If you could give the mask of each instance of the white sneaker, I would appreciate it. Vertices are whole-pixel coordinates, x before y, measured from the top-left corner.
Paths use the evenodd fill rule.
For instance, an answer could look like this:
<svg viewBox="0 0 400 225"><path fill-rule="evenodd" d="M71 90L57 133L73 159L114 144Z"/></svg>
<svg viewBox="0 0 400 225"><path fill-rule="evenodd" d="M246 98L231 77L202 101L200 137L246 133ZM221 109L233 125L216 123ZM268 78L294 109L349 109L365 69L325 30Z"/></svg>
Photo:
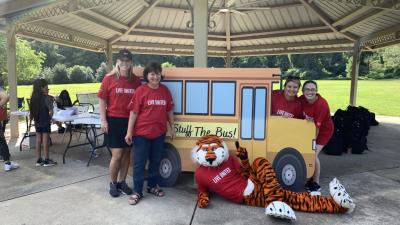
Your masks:
<svg viewBox="0 0 400 225"><path fill-rule="evenodd" d="M18 164L14 162L10 161L9 164L5 163L4 165L4 169L5 171L9 171L19 168L19 164Z"/></svg>

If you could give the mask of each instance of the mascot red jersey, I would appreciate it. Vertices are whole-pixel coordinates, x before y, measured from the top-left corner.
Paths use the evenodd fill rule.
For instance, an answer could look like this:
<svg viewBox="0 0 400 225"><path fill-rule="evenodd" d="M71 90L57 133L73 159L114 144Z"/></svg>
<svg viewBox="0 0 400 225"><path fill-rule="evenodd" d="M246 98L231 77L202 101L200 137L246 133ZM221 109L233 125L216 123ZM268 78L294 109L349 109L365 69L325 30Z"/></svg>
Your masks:
<svg viewBox="0 0 400 225"><path fill-rule="evenodd" d="M330 196L311 195L307 192L302 193L285 190L281 187L272 168L270 163L264 158L257 158L250 166L246 149L239 146L239 142L236 142L237 151L235 156L239 157L241 163L234 157L229 155L229 151L225 143L218 137L214 135L208 135L199 139L193 149L193 159L200 165L195 172L195 179L198 186L198 195L197 206L204 209L209 204L211 191L231 201L252 206L265 207L267 215L294 220L296 219L293 209L306 212L335 213L351 213L355 207L355 205L351 198L339 181L335 177L329 184L330 192Z"/></svg>

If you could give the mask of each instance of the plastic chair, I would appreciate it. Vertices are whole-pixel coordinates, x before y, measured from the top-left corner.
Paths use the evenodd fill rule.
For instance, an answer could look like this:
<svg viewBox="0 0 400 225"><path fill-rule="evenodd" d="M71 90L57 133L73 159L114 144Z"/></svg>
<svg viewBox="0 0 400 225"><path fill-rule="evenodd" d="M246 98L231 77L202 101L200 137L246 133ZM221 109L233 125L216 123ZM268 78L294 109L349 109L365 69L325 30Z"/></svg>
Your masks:
<svg viewBox="0 0 400 225"><path fill-rule="evenodd" d="M18 96L17 101L18 110L21 111L25 109L25 105L24 102L25 98L23 97L19 97Z"/></svg>

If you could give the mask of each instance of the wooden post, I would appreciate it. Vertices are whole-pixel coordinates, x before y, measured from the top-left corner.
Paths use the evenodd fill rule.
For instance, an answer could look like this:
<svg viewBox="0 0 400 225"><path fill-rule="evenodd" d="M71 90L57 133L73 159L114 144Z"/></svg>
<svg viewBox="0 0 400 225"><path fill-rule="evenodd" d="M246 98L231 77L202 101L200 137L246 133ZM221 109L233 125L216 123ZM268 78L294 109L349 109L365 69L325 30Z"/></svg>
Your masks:
<svg viewBox="0 0 400 225"><path fill-rule="evenodd" d="M15 27L10 27L7 32L7 60L8 76L8 80L10 100L10 111L14 111L18 110L17 95L17 86L16 63L16 44L15 31ZM10 125L11 137L14 138L18 137L19 135L18 118L14 116L10 118Z"/></svg>
<svg viewBox="0 0 400 225"><path fill-rule="evenodd" d="M361 49L360 45L361 43L359 39L354 45L353 50L353 59L352 63L351 80L350 99L349 104L353 106L356 106L357 91L358 77L359 73L359 69Z"/></svg>
<svg viewBox="0 0 400 225"><path fill-rule="evenodd" d="M113 68L113 54L111 41L110 43L108 40L106 50L107 67L108 68L107 72L110 72Z"/></svg>
<svg viewBox="0 0 400 225"><path fill-rule="evenodd" d="M196 0L194 3L194 11L193 9L194 17L194 67L207 67L207 59L208 37L208 1L200 0L202 1Z"/></svg>

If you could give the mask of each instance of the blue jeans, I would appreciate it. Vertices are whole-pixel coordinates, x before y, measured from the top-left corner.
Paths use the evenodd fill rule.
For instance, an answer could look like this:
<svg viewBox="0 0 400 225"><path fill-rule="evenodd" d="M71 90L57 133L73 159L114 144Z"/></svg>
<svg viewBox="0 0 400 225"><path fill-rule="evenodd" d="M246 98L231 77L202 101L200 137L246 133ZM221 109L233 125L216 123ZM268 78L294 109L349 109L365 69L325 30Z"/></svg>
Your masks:
<svg viewBox="0 0 400 225"><path fill-rule="evenodd" d="M145 166L148 159L149 161L148 182L147 186L151 188L155 187L159 182L160 176L159 172L159 168L162 156L164 149L164 144L165 134L154 139L149 139L142 136L135 136L133 139L133 164L134 162L133 168L134 170L133 175L134 191L141 194L143 190L144 174Z"/></svg>

